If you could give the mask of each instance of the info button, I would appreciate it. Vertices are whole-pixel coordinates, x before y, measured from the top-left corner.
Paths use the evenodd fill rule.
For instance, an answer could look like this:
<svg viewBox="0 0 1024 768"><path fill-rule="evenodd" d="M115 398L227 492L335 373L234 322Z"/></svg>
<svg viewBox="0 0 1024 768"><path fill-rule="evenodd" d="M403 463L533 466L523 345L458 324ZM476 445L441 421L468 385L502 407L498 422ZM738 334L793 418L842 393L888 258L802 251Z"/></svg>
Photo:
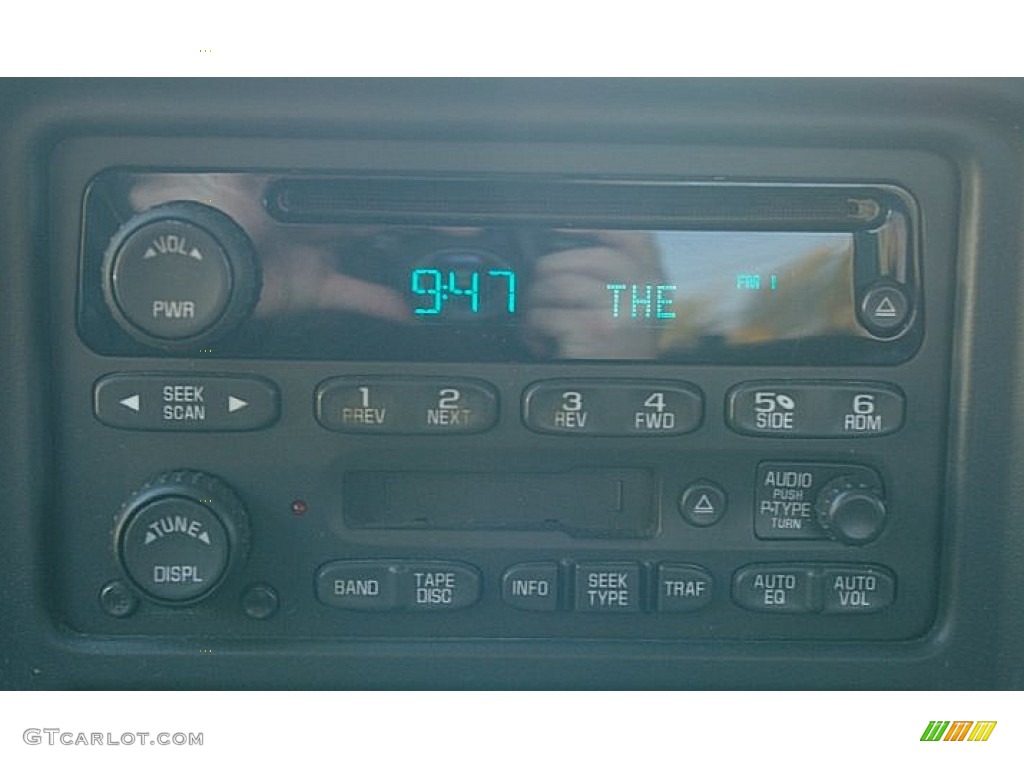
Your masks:
<svg viewBox="0 0 1024 768"><path fill-rule="evenodd" d="M553 563L525 563L512 566L505 572L502 582L502 596L505 603L518 609L537 611L553 611L558 608L559 578L558 564Z"/></svg>

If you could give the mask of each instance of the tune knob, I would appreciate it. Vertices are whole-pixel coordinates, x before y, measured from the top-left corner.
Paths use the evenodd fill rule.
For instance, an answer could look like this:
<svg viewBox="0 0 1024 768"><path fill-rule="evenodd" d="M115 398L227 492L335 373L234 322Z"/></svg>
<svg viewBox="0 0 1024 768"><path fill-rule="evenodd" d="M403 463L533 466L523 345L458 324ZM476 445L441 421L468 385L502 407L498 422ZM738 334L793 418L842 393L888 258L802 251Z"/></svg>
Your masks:
<svg viewBox="0 0 1024 768"><path fill-rule="evenodd" d="M191 349L231 330L251 311L259 292L259 273L252 245L244 231L228 216L216 209L195 202L174 202L152 208L131 218L112 238L104 258L104 296L113 316L125 331L142 343L166 349Z"/></svg>
<svg viewBox="0 0 1024 768"><path fill-rule="evenodd" d="M879 489L866 484L854 478L845 476L834 479L822 488L816 500L816 510L819 523L834 538L845 543L858 545L868 543L878 537L884 528L887 512L885 502Z"/></svg>
<svg viewBox="0 0 1024 768"><path fill-rule="evenodd" d="M248 553L249 533L247 515L239 498L226 484L211 475L191 470L180 470L162 474L131 496L124 506L115 534L115 547L123 567L134 584L155 601L171 604L190 604L208 597L243 563Z"/></svg>

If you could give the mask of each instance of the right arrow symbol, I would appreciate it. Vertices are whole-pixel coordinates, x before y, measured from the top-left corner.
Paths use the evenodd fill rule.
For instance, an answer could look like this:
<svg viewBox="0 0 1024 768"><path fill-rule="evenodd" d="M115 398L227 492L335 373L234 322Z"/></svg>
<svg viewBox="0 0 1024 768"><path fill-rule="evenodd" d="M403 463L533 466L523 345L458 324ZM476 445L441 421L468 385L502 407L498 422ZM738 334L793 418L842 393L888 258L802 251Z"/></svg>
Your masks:
<svg viewBox="0 0 1024 768"><path fill-rule="evenodd" d="M228 400L228 410L230 414L248 406L248 402L238 398L229 395Z"/></svg>

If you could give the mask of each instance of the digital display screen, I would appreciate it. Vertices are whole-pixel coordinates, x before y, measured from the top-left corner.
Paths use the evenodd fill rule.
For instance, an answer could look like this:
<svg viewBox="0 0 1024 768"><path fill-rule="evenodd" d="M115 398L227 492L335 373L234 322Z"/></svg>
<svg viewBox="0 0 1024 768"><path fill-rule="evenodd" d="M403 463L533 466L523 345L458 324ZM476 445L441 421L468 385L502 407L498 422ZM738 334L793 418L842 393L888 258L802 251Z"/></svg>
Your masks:
<svg viewBox="0 0 1024 768"><path fill-rule="evenodd" d="M589 231L522 231L503 229L449 231L392 228L380 236L371 236L335 256L338 271L328 280L338 288L334 296L318 291L319 300L340 309L351 295L347 310L379 324L358 326L379 337L382 325L390 336L414 339L422 352L473 344L475 359L486 359L491 351L515 349L520 359L605 360L677 359L710 346L733 347L860 333L851 289L855 241L850 233L593 230ZM374 293L379 299L362 309L359 297Z"/></svg>
<svg viewBox="0 0 1024 768"><path fill-rule="evenodd" d="M838 345L872 342L858 315L856 287L860 241L854 228L723 226L640 226L622 222L600 227L565 216L483 220L468 216L464 226L455 214L435 223L421 217L413 225L358 217L310 222L285 221L267 208L268 187L276 179L265 174L111 172L93 185L88 200L87 250L101 254L115 229L134 214L171 201L202 202L230 216L249 235L259 262L262 289L250 317L216 349L226 355L358 360L447 361L504 361L801 362L807 355L827 358ZM907 254L907 223L902 216L889 219L874 236L874 260L885 266L886 253Z"/></svg>

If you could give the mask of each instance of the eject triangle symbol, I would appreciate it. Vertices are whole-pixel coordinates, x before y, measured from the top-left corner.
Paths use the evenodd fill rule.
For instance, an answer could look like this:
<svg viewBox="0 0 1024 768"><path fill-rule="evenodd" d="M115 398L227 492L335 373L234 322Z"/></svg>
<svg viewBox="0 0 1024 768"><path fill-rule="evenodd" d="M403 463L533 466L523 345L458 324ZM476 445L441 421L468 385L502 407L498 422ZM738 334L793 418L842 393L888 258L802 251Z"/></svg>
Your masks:
<svg viewBox="0 0 1024 768"><path fill-rule="evenodd" d="M894 318L897 314L896 309L889 297L884 297L875 309L875 316L883 318Z"/></svg>
<svg viewBox="0 0 1024 768"><path fill-rule="evenodd" d="M694 512L701 513L714 513L715 509L707 494L703 494L694 507Z"/></svg>

